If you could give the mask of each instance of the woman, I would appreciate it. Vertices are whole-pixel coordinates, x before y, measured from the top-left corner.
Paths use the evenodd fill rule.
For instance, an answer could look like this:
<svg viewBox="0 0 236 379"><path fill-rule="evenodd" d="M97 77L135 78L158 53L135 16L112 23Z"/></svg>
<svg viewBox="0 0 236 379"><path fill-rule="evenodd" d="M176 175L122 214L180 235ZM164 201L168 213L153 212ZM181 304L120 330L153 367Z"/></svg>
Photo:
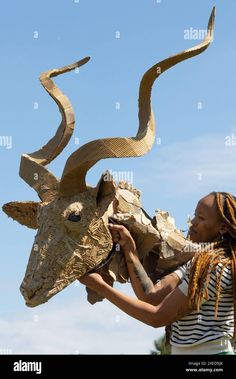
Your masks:
<svg viewBox="0 0 236 379"><path fill-rule="evenodd" d="M100 294L129 315L153 327L159 327L172 324L171 342L172 348L172 354L233 354L233 349L230 341L235 335L236 295L236 200L230 193L214 192L201 199L197 206L192 224L189 230L189 237L194 242L203 243L204 248L197 253L191 261L154 285L148 277L137 256L135 242L127 229L119 225L111 225L110 228L114 242L119 241L126 258L129 273L132 285L138 299L134 299L109 286L98 273L92 273L78 279L83 283Z"/></svg>

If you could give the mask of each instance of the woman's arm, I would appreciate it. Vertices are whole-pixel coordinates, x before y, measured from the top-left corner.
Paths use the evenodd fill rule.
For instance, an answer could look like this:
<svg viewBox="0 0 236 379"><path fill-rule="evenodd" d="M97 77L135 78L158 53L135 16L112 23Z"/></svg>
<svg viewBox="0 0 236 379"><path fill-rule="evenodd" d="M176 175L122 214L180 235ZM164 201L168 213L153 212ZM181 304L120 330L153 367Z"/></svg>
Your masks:
<svg viewBox="0 0 236 379"><path fill-rule="evenodd" d="M189 312L188 305L188 299L178 288L171 292L159 305L155 306L130 297L113 288L106 283L98 273L92 273L79 278L80 282L99 293L101 295L106 298L120 309L132 317L147 324L156 328L170 324L177 319L182 317Z"/></svg>
<svg viewBox="0 0 236 379"><path fill-rule="evenodd" d="M132 286L135 293L138 298L139 299L154 305L160 304L161 301L180 284L181 281L178 275L175 273L170 274L161 279L158 283L154 285L150 278L149 278L140 261L137 254L135 243L130 233L124 226L118 225L110 225L110 230L113 237L114 242L118 242L121 246L125 256L128 270Z"/></svg>
<svg viewBox="0 0 236 379"><path fill-rule="evenodd" d="M164 277L154 285L144 269L136 253L126 252L125 254L128 270L130 277L132 286L137 297L141 300L149 303L154 305L158 305L163 299L179 285L181 281L176 273L172 273Z"/></svg>

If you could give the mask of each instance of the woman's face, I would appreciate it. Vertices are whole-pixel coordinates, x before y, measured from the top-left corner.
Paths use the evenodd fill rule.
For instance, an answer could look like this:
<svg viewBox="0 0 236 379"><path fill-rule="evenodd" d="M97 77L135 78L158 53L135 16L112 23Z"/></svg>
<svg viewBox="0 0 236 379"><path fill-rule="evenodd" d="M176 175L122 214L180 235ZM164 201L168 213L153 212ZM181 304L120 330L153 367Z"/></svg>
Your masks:
<svg viewBox="0 0 236 379"><path fill-rule="evenodd" d="M215 196L214 194L209 194L198 202L197 208L196 208L194 217L191 222L191 228L190 226L188 235L193 242L214 242L220 239L221 235L220 232L223 227L223 223L216 205Z"/></svg>

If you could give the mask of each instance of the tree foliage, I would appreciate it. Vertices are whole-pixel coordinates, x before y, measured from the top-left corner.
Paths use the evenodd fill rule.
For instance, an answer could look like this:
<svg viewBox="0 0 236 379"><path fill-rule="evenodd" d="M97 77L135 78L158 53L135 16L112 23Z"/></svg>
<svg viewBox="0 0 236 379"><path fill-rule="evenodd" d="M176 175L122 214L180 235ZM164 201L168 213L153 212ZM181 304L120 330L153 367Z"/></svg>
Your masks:
<svg viewBox="0 0 236 379"><path fill-rule="evenodd" d="M153 344L155 349L150 351L150 354L153 355L170 355L171 353L170 343L166 343L166 336L164 335L162 336L156 340L154 340Z"/></svg>

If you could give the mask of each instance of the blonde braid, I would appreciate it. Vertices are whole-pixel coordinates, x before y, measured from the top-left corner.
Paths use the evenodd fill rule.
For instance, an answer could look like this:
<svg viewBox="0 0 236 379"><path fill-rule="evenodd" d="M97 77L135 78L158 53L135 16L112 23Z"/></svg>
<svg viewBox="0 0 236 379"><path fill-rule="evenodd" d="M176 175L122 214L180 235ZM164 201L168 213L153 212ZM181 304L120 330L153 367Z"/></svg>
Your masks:
<svg viewBox="0 0 236 379"><path fill-rule="evenodd" d="M208 287L210 279L211 272L215 270L219 262L222 262L222 259L225 258L225 249L223 249L223 243L221 243L222 247L219 249L219 243L217 243L216 248L210 251L207 251L203 249L200 253L196 253L193 259L190 273L189 284L189 291L188 295L190 304L193 309L197 309L199 311L201 303L204 297L207 300L209 297L208 291ZM220 288L221 278L225 265L222 265L220 276L216 274L217 298L217 309L218 307L218 302L220 294L221 286ZM230 263L229 257L226 262L226 265Z"/></svg>
<svg viewBox="0 0 236 379"><path fill-rule="evenodd" d="M234 319L235 321L236 313L236 283L234 278L236 278L236 256L235 247L233 251L232 258L233 258L231 263L232 273L232 281L233 289L234 307ZM236 322L234 322L234 339L236 336Z"/></svg>
<svg viewBox="0 0 236 379"><path fill-rule="evenodd" d="M218 314L218 309L221 292L221 280L225 268L231 266L232 272L232 281L234 305L234 338L236 338L236 198L231 194L223 192L214 193L218 210L227 230L224 240L212 244L212 248L210 251L207 249L203 249L199 252L196 253L192 261L192 264L190 272L188 294L190 307L199 311L203 298L207 300L209 298L208 289L211 273L215 271L216 277L216 293L215 316L216 318ZM221 263L220 271L218 272L219 268L218 263Z"/></svg>

